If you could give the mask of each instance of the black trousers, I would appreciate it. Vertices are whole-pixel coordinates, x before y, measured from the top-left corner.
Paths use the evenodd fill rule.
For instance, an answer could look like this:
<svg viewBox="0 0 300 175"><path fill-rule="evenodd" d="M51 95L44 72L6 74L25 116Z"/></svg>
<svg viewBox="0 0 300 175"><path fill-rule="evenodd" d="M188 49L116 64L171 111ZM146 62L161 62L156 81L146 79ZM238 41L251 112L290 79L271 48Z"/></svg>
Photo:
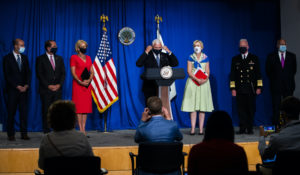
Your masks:
<svg viewBox="0 0 300 175"><path fill-rule="evenodd" d="M20 124L20 130L21 134L27 134L27 120L28 100L27 102L28 96L28 92L26 92L22 93L16 90L11 90L13 91L8 91L7 107L8 114L7 125L7 135L10 137L15 135L15 130L14 126L15 122L15 116L17 109L19 110Z"/></svg>
<svg viewBox="0 0 300 175"><path fill-rule="evenodd" d="M244 94L238 93L236 97L237 105L238 116L240 121L239 123L240 127L240 131L245 131L246 128L250 132L253 128L254 115L256 110L256 102L255 104L256 96L253 94Z"/></svg>
<svg viewBox="0 0 300 175"><path fill-rule="evenodd" d="M42 118L43 132L45 133L50 132L50 127L48 123L47 116L48 110L51 104L56 101L61 99L62 97L62 92L47 92L39 94L41 95L42 109Z"/></svg>
<svg viewBox="0 0 300 175"><path fill-rule="evenodd" d="M272 121L273 125L279 125L280 115L280 109L281 101L285 98L289 96L291 96L294 94L291 92L287 92L285 93L273 93L271 94L272 98Z"/></svg>

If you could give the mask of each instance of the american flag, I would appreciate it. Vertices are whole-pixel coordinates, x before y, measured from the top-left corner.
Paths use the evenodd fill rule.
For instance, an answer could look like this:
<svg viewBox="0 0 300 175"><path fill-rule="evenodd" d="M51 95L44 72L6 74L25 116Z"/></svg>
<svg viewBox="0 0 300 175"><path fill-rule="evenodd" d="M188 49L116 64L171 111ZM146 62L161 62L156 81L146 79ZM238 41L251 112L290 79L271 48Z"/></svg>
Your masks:
<svg viewBox="0 0 300 175"><path fill-rule="evenodd" d="M95 102L100 113L104 112L107 108L109 108L112 104L118 100L118 94L116 74L116 69L113 61L112 54L110 47L110 45L106 31L103 31L103 33L98 51L93 64L94 71L94 75L93 80L91 83L92 87L92 94L94 101Z"/></svg>

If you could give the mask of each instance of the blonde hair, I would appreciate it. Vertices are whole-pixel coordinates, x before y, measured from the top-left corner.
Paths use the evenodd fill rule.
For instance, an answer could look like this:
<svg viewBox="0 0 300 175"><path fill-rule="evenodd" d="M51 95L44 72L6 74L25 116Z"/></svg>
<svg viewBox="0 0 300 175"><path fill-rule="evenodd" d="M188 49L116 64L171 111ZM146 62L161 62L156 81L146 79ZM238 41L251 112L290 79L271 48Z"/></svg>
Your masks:
<svg viewBox="0 0 300 175"><path fill-rule="evenodd" d="M197 44L195 43L199 43L202 49L204 49L204 46L202 41L200 40L195 40L193 43L193 47Z"/></svg>
<svg viewBox="0 0 300 175"><path fill-rule="evenodd" d="M88 45L86 41L82 40L78 40L75 45L75 50L78 54L79 53L80 45L84 43L86 46L87 48L88 46Z"/></svg>

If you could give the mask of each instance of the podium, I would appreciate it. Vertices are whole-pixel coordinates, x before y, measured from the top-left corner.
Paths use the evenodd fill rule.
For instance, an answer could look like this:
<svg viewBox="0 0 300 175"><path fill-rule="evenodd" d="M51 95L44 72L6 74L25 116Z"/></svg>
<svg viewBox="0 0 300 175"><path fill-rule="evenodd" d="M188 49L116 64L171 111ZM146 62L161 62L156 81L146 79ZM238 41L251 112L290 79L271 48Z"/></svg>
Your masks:
<svg viewBox="0 0 300 175"><path fill-rule="evenodd" d="M172 119L173 119L172 114L171 105L169 97L169 86L177 79L184 79L185 77L185 72L183 68L176 68L174 69L170 67L164 67L162 68L147 68L141 76L142 79L149 80L155 80L159 88L159 92L158 96L160 97L162 101L162 105L167 109Z"/></svg>

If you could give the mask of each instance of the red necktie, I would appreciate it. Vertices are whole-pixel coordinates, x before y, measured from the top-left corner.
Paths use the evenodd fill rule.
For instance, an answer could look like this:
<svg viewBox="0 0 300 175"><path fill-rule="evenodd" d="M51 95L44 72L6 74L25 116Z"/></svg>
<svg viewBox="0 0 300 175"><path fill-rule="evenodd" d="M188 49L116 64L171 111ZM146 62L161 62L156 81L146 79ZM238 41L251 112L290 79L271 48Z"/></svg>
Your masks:
<svg viewBox="0 0 300 175"><path fill-rule="evenodd" d="M55 70L55 66L54 62L53 57L54 56L50 55L50 60L53 70Z"/></svg>

